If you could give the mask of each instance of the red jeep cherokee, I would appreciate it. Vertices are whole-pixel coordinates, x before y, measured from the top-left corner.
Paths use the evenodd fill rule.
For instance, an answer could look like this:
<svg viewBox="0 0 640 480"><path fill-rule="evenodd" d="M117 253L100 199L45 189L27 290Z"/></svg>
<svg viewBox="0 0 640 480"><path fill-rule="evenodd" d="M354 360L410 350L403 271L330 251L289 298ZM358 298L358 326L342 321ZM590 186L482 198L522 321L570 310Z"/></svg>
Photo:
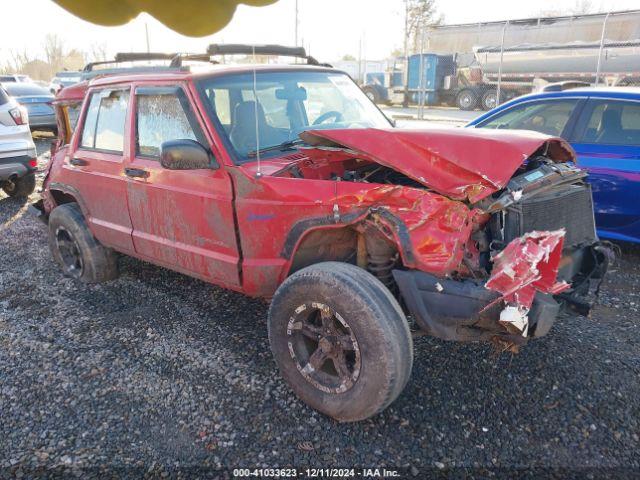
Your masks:
<svg viewBox="0 0 640 480"><path fill-rule="evenodd" d="M413 358L409 317L415 329L446 340L489 341L513 349L548 332L562 306L587 314L591 295L607 268L608 249L599 243L594 228L591 192L583 171L573 166L574 152L564 140L535 133L463 129L397 130L345 73L320 65L213 66L197 74L176 62L173 68L99 78L61 93L57 103L61 134L44 183L41 206L48 221L51 252L66 274L87 282L109 281L118 276L117 253L129 255L251 296L271 299L268 323L270 345L281 373L297 395L312 407L341 421L361 420L380 412L400 394L410 375ZM84 97L75 131L68 109Z"/></svg>

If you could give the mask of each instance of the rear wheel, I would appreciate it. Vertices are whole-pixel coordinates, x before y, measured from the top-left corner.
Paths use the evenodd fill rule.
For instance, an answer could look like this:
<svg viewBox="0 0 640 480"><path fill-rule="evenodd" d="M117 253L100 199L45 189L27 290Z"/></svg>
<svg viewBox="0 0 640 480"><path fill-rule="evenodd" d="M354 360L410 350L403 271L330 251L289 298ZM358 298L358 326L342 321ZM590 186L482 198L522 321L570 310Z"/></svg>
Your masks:
<svg viewBox="0 0 640 480"><path fill-rule="evenodd" d="M49 216L49 245L54 259L61 267L65 275L90 283L98 283L114 279L118 277L117 260L115 252L99 243L91 233L77 203L68 203L56 207Z"/></svg>
<svg viewBox="0 0 640 480"><path fill-rule="evenodd" d="M35 174L31 173L24 176L8 180L3 187L4 192L11 197L20 198L26 198L35 190L36 182Z"/></svg>
<svg viewBox="0 0 640 480"><path fill-rule="evenodd" d="M477 107L478 101L478 97L474 90L466 89L459 92L456 98L456 103L458 107L462 110L468 111L473 110Z"/></svg>
<svg viewBox="0 0 640 480"><path fill-rule="evenodd" d="M481 102L481 106L483 110L487 111L491 110L497 106L498 106L497 97L498 99L497 89L490 89L485 92L482 97ZM503 95L500 96L503 97Z"/></svg>
<svg viewBox="0 0 640 480"><path fill-rule="evenodd" d="M413 363L412 339L404 314L394 297L380 281L366 271L349 264L334 262L325 262L308 267L295 273L282 284L275 295L269 311L269 339L274 356L283 377L299 397L311 407L340 421L357 421L373 416L385 408L396 399L408 381Z"/></svg>

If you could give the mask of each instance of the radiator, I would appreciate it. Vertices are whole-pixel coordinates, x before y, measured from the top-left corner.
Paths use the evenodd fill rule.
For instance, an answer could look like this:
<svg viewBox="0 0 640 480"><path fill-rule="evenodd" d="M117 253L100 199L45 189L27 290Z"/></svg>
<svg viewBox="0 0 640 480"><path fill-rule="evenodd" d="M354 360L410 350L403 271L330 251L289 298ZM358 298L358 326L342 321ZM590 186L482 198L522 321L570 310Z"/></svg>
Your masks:
<svg viewBox="0 0 640 480"><path fill-rule="evenodd" d="M590 186L586 184L564 185L556 189L533 196L509 207L499 221L503 228L494 238L501 238L506 243L532 230L549 231L564 228L566 232L564 244L565 248L586 244L594 243L597 239L593 210L593 204Z"/></svg>

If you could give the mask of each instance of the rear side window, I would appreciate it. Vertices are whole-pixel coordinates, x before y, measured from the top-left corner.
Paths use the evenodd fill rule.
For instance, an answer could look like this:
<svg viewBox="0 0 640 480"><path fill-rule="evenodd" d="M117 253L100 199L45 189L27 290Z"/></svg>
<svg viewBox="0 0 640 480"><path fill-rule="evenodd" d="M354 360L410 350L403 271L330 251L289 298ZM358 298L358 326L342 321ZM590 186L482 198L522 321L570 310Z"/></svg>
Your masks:
<svg viewBox="0 0 640 480"><path fill-rule="evenodd" d="M590 101L590 107L587 111L589 116L586 128L579 141L580 143L614 145L621 145L640 146L640 103L636 102L614 101Z"/></svg>
<svg viewBox="0 0 640 480"><path fill-rule="evenodd" d="M83 148L109 151L119 153L123 153L124 143L124 132L129 96L129 90L105 90L92 94L84 124L81 143Z"/></svg>
<svg viewBox="0 0 640 480"><path fill-rule="evenodd" d="M578 101L577 99L567 99L565 100L558 100L535 102L531 102L518 105L498 114L479 126L484 128L534 130L549 135L560 136L564 130L573 111Z"/></svg>
<svg viewBox="0 0 640 480"><path fill-rule="evenodd" d="M136 154L149 157L159 157L162 143L172 140L188 139L198 141L200 140L196 134L182 103L176 94L152 94L138 94L136 102L137 106L136 111L137 132L136 137Z"/></svg>

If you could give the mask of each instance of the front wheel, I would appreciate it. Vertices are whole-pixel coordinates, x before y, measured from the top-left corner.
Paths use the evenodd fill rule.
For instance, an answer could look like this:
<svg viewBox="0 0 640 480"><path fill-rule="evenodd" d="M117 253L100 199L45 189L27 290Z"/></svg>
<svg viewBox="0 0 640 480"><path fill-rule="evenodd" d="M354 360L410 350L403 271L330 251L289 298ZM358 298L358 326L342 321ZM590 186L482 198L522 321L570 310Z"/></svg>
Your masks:
<svg viewBox="0 0 640 480"><path fill-rule="evenodd" d="M271 304L268 323L270 345L281 374L297 395L311 407L340 421L356 421L365 419L379 413L396 399L408 381L413 363L413 349L411 336L406 319L397 301L386 287L367 271L349 264L334 262L327 262L310 266L293 274L278 289Z"/></svg>

